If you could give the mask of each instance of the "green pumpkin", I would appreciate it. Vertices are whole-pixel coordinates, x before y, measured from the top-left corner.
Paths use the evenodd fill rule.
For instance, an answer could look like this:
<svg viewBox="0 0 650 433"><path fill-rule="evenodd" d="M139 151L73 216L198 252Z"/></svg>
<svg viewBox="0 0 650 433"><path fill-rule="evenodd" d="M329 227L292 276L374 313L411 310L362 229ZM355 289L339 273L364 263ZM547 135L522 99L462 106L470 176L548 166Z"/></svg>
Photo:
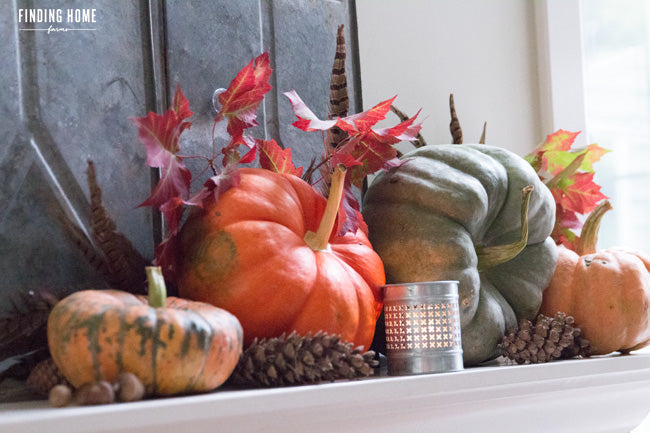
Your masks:
<svg viewBox="0 0 650 433"><path fill-rule="evenodd" d="M507 329L515 326L521 318L533 319L540 307L543 291L553 275L557 260L557 248L550 236L555 220L555 204L552 194L525 160L512 152L496 147L478 144L424 146L403 156L405 162L397 168L379 174L368 188L363 201L363 217L368 226L371 243L384 262L387 283L399 283L444 280L458 280L463 355L465 367L494 358L497 354L497 346ZM528 185L534 186L527 198L523 198L522 191ZM527 221L527 237L522 222Z"/></svg>

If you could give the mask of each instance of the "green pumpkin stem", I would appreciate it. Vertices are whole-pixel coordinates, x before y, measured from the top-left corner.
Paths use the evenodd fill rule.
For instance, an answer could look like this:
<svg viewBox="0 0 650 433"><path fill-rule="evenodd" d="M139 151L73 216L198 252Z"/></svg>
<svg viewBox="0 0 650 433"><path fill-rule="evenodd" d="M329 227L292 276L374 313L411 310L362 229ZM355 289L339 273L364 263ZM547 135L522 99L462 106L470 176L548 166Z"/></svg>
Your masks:
<svg viewBox="0 0 650 433"><path fill-rule="evenodd" d="M576 253L581 256L595 253L597 250L598 234L603 216L607 212L613 208L608 199L600 203L594 208L585 221L576 248Z"/></svg>
<svg viewBox="0 0 650 433"><path fill-rule="evenodd" d="M521 224L520 239L514 243L503 245L485 247L477 246L476 251L478 259L478 269L481 270L490 268L509 261L515 257L526 247L528 240L528 212L530 199L533 188L532 184L522 188Z"/></svg>
<svg viewBox="0 0 650 433"><path fill-rule="evenodd" d="M331 184L326 206L324 213L316 233L309 231L305 234L304 240L311 249L315 251L322 251L328 248L330 236L335 224L338 211L343 194L344 188L344 181L346 173L346 167L339 163L332 175Z"/></svg>
<svg viewBox="0 0 650 433"><path fill-rule="evenodd" d="M163 308L166 304L166 287L161 268L158 266L149 266L145 268L148 282L148 306L155 308Z"/></svg>

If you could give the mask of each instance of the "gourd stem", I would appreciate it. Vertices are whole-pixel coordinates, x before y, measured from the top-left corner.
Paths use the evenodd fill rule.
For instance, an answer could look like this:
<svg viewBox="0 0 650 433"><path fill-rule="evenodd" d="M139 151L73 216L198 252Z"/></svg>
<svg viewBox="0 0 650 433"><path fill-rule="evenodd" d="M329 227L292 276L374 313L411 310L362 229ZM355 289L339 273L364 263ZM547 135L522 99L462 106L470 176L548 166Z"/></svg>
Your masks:
<svg viewBox="0 0 650 433"><path fill-rule="evenodd" d="M339 164L332 175L330 190L324 213L316 233L310 231L306 233L304 240L311 249L316 251L327 250L329 243L329 239L337 217L338 211L343 194L346 169L344 165Z"/></svg>
<svg viewBox="0 0 650 433"><path fill-rule="evenodd" d="M514 243L503 245L485 247L477 246L476 251L478 259L478 270L487 269L500 264L507 262L515 257L526 247L528 240L528 213L530 198L533 188L532 184L522 188L521 222L520 239Z"/></svg>
<svg viewBox="0 0 650 433"><path fill-rule="evenodd" d="M601 222L604 214L613 208L611 204L607 199L598 204L588 216L582 228L579 240L576 246L576 253L580 256L595 253L597 250L598 234Z"/></svg>
<svg viewBox="0 0 650 433"><path fill-rule="evenodd" d="M163 308L166 304L166 287L161 268L158 266L149 266L145 268L148 282L148 306L155 308Z"/></svg>

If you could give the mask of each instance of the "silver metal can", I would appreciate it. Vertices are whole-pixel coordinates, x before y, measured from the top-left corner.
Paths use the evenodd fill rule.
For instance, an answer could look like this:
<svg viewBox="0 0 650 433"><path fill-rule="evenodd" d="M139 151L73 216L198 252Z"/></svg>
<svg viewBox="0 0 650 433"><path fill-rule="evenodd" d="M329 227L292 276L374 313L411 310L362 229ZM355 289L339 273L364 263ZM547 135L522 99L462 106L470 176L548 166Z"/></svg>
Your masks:
<svg viewBox="0 0 650 433"><path fill-rule="evenodd" d="M389 284L384 286L384 311L386 335L386 353L388 361L388 374L393 375L406 375L463 370L460 319L458 301L458 281L432 281L400 284Z"/></svg>

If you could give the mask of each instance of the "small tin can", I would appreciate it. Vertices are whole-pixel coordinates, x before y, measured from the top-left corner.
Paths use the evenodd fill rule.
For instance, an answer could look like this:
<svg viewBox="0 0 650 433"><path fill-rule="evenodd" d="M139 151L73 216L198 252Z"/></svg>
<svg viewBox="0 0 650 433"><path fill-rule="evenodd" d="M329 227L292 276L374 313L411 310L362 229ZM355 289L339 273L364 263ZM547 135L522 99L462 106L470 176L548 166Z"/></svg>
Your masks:
<svg viewBox="0 0 650 433"><path fill-rule="evenodd" d="M393 375L406 375L457 371L463 369L460 321L458 299L458 281L431 281L424 282L397 284L390 284L383 286L384 296L384 311L386 335L386 353L388 364L388 374Z"/></svg>

